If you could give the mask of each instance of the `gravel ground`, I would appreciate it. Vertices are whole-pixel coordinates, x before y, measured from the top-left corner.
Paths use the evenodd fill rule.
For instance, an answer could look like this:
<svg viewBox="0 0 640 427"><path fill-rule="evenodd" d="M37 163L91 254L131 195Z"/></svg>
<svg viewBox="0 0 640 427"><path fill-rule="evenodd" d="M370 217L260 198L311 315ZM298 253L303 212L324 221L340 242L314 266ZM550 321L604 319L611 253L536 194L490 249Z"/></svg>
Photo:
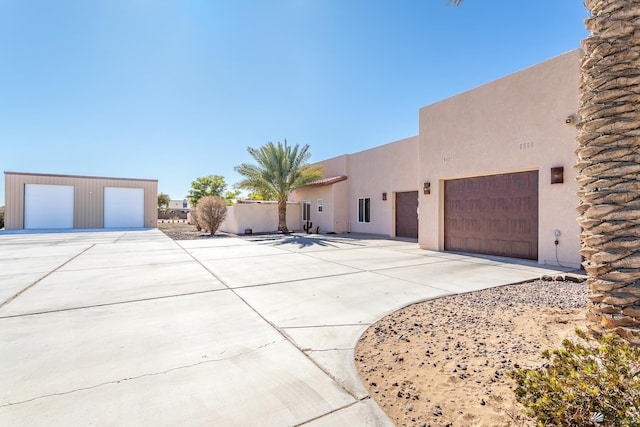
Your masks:
<svg viewBox="0 0 640 427"><path fill-rule="evenodd" d="M158 229L174 240L192 240L197 239L218 238L231 236L229 233L218 232L212 236L208 233L202 231L198 231L196 227L181 220L159 220L157 224Z"/></svg>
<svg viewBox="0 0 640 427"><path fill-rule="evenodd" d="M525 426L534 425L521 417L511 389L514 382L504 374L512 369L540 367L544 362L540 354L543 350L559 346L563 338L572 336L576 326L586 328L584 307L587 303L588 289L584 283L554 280L548 281L538 280L530 282L437 299L412 305L393 313L371 326L359 340L355 356L360 377L369 390L372 397L398 426Z"/></svg>

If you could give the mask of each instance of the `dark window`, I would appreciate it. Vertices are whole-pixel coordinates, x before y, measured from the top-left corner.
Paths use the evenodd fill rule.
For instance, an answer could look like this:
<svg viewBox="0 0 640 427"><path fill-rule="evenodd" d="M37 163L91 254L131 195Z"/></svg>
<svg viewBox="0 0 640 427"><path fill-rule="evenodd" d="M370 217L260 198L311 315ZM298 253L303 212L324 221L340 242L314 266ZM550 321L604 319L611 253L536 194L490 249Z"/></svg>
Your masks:
<svg viewBox="0 0 640 427"><path fill-rule="evenodd" d="M305 221L309 221L310 219L310 213L311 209L310 208L311 206L310 201L303 201L302 206L302 220Z"/></svg>
<svg viewBox="0 0 640 427"><path fill-rule="evenodd" d="M367 223L371 221L370 216L370 198L358 198L358 222L365 222Z"/></svg>

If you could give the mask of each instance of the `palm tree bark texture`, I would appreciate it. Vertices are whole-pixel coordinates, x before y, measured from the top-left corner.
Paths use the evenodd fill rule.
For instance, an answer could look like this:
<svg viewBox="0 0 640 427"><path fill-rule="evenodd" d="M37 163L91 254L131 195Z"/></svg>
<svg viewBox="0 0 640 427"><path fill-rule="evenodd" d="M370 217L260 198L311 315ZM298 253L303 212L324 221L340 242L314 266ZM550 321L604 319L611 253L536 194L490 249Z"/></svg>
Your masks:
<svg viewBox="0 0 640 427"><path fill-rule="evenodd" d="M640 86L640 0L586 0L585 5L592 15L584 23L591 34L583 41L584 55L581 64L580 103L576 154L579 190L578 222L582 228L580 253L584 258L583 265L588 275L587 282L591 291L587 317L591 320L593 331L597 333L614 331L632 343L640 344L640 179Z"/></svg>

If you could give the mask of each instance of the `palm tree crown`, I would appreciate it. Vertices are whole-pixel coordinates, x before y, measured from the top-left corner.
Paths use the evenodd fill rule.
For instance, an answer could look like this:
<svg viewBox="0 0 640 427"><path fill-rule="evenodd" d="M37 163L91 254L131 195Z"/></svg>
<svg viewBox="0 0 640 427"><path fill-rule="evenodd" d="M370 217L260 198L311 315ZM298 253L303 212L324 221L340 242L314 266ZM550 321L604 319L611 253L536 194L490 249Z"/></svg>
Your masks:
<svg viewBox="0 0 640 427"><path fill-rule="evenodd" d="M322 177L320 165L312 166L307 164L310 157L309 145L305 145L300 148L298 145L290 146L285 139L284 143L279 142L275 144L270 142L258 148L250 148L246 149L257 164L244 163L234 168L244 179L238 183L238 187L271 195L279 203L279 231L287 231L286 220L286 203L291 192L305 184Z"/></svg>

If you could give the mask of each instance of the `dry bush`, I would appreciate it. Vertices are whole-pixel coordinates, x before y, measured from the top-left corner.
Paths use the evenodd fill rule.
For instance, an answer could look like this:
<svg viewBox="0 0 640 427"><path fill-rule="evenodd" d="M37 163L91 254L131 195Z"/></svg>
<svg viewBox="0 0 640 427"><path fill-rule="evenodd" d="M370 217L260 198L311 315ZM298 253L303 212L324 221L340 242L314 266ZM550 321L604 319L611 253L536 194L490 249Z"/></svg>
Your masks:
<svg viewBox="0 0 640 427"><path fill-rule="evenodd" d="M197 231L199 231L203 228L199 225L197 211L198 210L194 209L188 213L187 219L188 223L193 225L196 227Z"/></svg>
<svg viewBox="0 0 640 427"><path fill-rule="evenodd" d="M207 231L212 235L214 235L226 217L227 209L227 204L225 200L218 196L206 196L198 201L196 212L196 220L197 226Z"/></svg>
<svg viewBox="0 0 640 427"><path fill-rule="evenodd" d="M543 352L543 356L550 361L539 369L520 369L509 373L516 382L515 393L519 402L525 407L525 414L535 418L538 425L577 427L598 425L640 427L640 347L635 347L613 334L604 335L598 339L598 345L592 345L592 340L582 331L576 328L576 333L585 343L577 343L565 338L562 344L563 348Z"/></svg>

